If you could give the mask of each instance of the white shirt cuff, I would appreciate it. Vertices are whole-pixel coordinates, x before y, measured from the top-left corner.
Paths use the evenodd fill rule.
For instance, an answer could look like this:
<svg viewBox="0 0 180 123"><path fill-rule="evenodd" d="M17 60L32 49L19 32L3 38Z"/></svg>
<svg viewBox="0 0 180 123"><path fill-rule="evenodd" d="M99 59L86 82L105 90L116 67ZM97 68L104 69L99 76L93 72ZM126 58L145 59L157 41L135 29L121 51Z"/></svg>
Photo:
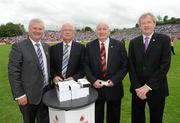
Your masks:
<svg viewBox="0 0 180 123"><path fill-rule="evenodd" d="M151 88L146 84L144 85L150 90L152 90L152 88Z"/></svg>
<svg viewBox="0 0 180 123"><path fill-rule="evenodd" d="M26 96L25 94L17 98L14 99L17 100L18 100Z"/></svg>

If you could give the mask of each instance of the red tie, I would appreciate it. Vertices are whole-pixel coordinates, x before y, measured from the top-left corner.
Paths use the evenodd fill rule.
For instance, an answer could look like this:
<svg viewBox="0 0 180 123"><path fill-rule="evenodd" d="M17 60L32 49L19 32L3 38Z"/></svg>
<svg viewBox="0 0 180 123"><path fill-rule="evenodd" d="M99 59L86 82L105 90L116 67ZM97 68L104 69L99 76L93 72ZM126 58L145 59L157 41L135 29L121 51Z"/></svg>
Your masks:
<svg viewBox="0 0 180 123"><path fill-rule="evenodd" d="M106 76L106 69L107 71L106 64L106 55L104 43L101 43L101 49L100 47L101 56L101 60L102 74L103 78L107 77Z"/></svg>

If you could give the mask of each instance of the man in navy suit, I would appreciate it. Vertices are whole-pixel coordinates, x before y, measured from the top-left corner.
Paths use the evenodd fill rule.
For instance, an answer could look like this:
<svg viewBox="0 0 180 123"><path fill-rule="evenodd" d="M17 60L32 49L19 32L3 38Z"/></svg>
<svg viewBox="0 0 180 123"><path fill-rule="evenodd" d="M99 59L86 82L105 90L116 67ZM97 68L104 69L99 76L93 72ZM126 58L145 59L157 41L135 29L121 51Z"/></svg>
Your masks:
<svg viewBox="0 0 180 123"><path fill-rule="evenodd" d="M150 123L162 123L163 113L164 108L165 104L165 97L169 95L168 89L167 78L166 76L168 71L170 67L171 56L170 39L167 35L159 34L154 32L156 24L156 20L154 16L150 13L146 13L142 15L141 15L139 19L139 24L142 35L133 39L130 43L129 46L129 62L130 68L129 72L131 84L131 88L130 89L132 93L132 123L145 123L145 106L147 101L150 111Z"/></svg>
<svg viewBox="0 0 180 123"><path fill-rule="evenodd" d="M85 67L85 71L87 78L92 84L94 88L98 91L98 98L96 102L95 103L95 123L104 123L104 117L105 101L107 105L107 113L106 115L107 119L106 123L119 123L120 121L121 99L123 96L123 86L122 81L125 76L127 72L127 65L128 63L126 51L124 45L119 41L112 39L109 37L110 31L109 27L106 22L101 22L96 26L96 31L97 39L93 41L88 43L86 49L85 62L86 60Z"/></svg>
<svg viewBox="0 0 180 123"><path fill-rule="evenodd" d="M50 61L51 67L51 73L53 80L53 82L57 83L57 82L65 80L76 80L80 78L84 77L83 68L84 56L85 52L85 48L82 44L75 42L74 38L75 36L75 27L70 23L66 23L62 25L61 32L60 32L63 38L63 41L51 47L50 53L51 55ZM63 58L63 54L67 56ZM66 46L68 46L66 51L65 48ZM65 62L65 66L64 64Z"/></svg>

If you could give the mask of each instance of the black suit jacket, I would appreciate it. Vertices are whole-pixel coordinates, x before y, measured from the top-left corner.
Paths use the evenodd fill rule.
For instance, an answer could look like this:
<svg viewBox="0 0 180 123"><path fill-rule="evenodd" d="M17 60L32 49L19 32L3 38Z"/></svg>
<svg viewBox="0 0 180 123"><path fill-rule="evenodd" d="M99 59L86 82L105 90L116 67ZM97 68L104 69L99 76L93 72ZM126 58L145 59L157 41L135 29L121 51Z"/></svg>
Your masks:
<svg viewBox="0 0 180 123"><path fill-rule="evenodd" d="M162 96L166 96L169 94L168 89L167 79L166 75L169 69L170 65L171 56L170 43L170 39L168 36L160 34L154 33L150 41L147 51L145 53L143 42L143 36L140 36L132 40L129 45L129 60L130 70L129 72L131 84L131 91L142 86L146 84L153 90L159 92Z"/></svg>
<svg viewBox="0 0 180 123"><path fill-rule="evenodd" d="M122 81L125 76L127 72L127 63L128 65L127 54L124 46L121 42L110 38L108 55L107 68L107 74L105 79L103 79L102 74L101 68L100 49L99 42L97 39L93 41L88 43L86 49L85 62L86 60L85 67L85 71L87 78L92 84L98 79L103 80L105 81L110 79L114 84L114 86L110 88L111 87L104 87L100 89L96 89L98 90L99 98L104 98L110 100L117 100L123 97L123 86Z"/></svg>
<svg viewBox="0 0 180 123"><path fill-rule="evenodd" d="M17 98L25 94L26 94L27 97L30 104L39 104L42 98L43 90L43 75L39 61L34 48L33 45L29 39L26 39L26 40L16 43L12 45L12 49L10 53L9 58L8 70L9 80L12 90L14 98ZM50 63L49 50L49 46L46 44L42 42L42 45L47 59L47 63L48 77L50 76Z"/></svg>
<svg viewBox="0 0 180 123"><path fill-rule="evenodd" d="M84 77L83 66L84 59L85 49L84 45L81 44L73 41L72 44L71 49L70 56L69 60L66 75L68 79L68 77L72 77L76 80L80 78ZM63 42L61 42L51 47L50 53L51 55L50 61L51 67L51 74L53 78L58 75L59 76L62 78L62 67L63 51Z"/></svg>

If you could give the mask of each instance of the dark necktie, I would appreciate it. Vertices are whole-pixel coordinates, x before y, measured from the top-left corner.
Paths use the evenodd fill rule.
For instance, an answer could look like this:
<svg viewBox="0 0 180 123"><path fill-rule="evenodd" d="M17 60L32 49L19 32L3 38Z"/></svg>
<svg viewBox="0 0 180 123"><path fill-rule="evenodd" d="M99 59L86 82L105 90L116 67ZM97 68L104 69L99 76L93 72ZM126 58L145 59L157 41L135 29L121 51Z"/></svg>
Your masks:
<svg viewBox="0 0 180 123"><path fill-rule="evenodd" d="M101 57L101 61L102 75L104 79L106 76L106 70L107 72L106 63L106 55L104 43L101 43L101 48L100 49L101 55L100 53Z"/></svg>
<svg viewBox="0 0 180 123"><path fill-rule="evenodd" d="M37 52L36 50L37 54L41 68L43 75L43 80L44 78L43 82L43 86L46 86L47 84L45 77L45 72L43 59L42 52L40 48L40 44L38 43L35 44L37 48Z"/></svg>
<svg viewBox="0 0 180 123"><path fill-rule="evenodd" d="M67 64L68 66L69 57L69 53L68 55L69 49L69 45L67 44L65 45L63 46L65 46L63 50L63 55L62 68L62 75L65 79L66 78Z"/></svg>

